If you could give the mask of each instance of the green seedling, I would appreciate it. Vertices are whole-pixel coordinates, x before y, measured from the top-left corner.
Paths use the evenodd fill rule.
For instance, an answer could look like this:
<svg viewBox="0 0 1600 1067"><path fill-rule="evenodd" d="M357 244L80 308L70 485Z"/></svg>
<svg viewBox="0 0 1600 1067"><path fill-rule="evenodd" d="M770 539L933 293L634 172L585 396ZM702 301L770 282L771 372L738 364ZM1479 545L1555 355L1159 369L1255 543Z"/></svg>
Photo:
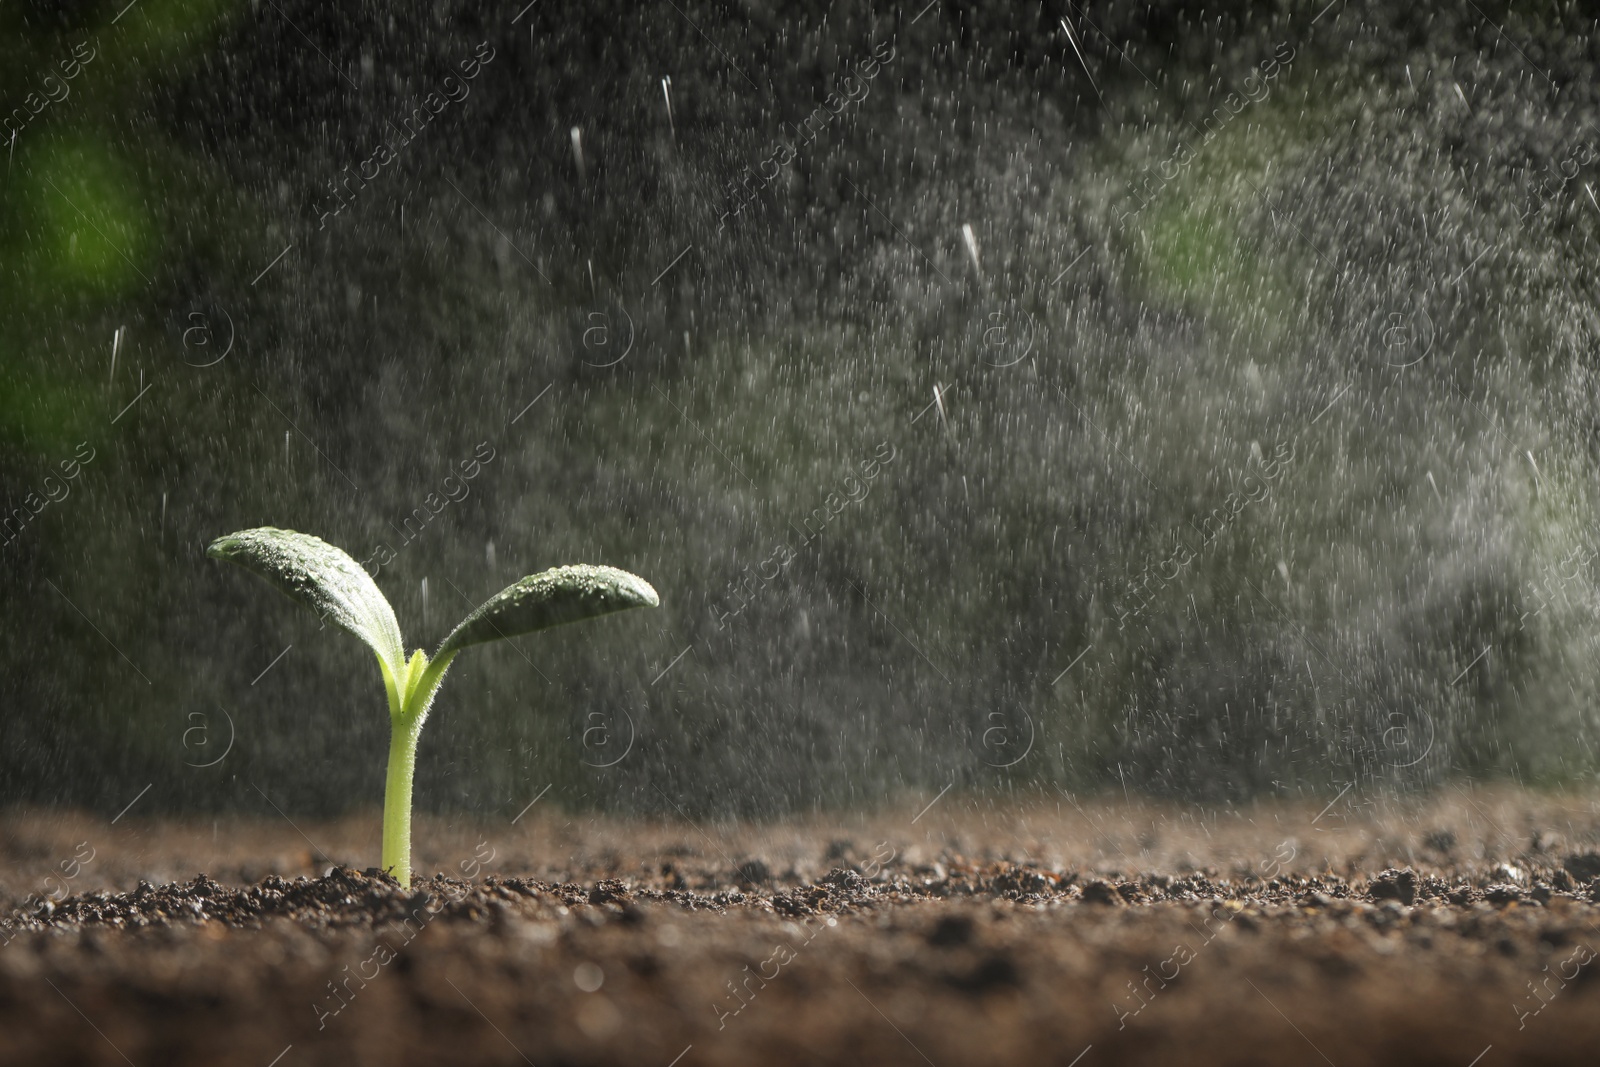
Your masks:
<svg viewBox="0 0 1600 1067"><path fill-rule="evenodd" d="M410 827L416 747L429 707L449 665L463 648L633 608L659 606L658 594L643 578L612 567L584 565L563 566L525 577L497 594L464 618L442 642L431 661L420 647L407 660L394 610L367 572L346 552L313 536L289 530L261 527L232 533L213 542L206 551L209 557L234 563L266 579L284 593L366 643L376 654L388 698L391 732L383 817L382 866L403 885L410 885Z"/></svg>

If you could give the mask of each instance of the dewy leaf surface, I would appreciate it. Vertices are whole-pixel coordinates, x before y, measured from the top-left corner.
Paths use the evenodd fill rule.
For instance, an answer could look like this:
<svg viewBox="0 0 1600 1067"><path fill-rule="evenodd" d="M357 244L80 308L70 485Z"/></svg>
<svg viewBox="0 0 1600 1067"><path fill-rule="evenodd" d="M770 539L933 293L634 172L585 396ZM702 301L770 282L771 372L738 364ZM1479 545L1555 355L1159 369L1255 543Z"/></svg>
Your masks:
<svg viewBox="0 0 1600 1067"><path fill-rule="evenodd" d="M497 640L628 609L659 606L659 597L649 583L634 574L609 566L574 565L555 568L522 579L498 593L463 620L440 646L436 658L474 644Z"/></svg>
<svg viewBox="0 0 1600 1067"><path fill-rule="evenodd" d="M396 679L403 679L406 662L399 626L391 606L366 571L349 554L315 536L273 527L261 527L231 533L214 541L207 549L207 556L239 565L265 578L282 592L368 644L388 666Z"/></svg>

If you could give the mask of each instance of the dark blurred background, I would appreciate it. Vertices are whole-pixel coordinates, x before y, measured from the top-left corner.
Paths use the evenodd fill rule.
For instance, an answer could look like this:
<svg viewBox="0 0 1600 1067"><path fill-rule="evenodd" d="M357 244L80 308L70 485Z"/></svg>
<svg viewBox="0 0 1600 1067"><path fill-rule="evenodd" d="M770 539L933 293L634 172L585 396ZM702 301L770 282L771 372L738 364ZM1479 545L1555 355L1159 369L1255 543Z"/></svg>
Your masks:
<svg viewBox="0 0 1600 1067"><path fill-rule="evenodd" d="M613 563L652 580L664 606L471 652L452 669L420 748L419 807L513 812L547 784L566 807L756 814L875 804L901 791L1107 788L1215 801L1370 785L1413 790L1468 776L1570 784L1596 772L1596 237L1600 230L1595 24L1578 3L815 3L320 5L291 0L118 0L0 8L0 491L6 523L0 547L0 800L113 809L148 783L153 810L283 807L316 813L378 803L388 728L372 654L246 575L203 558L213 536L264 523L320 534L376 569L412 646L432 647L474 605L521 575L568 562Z"/></svg>

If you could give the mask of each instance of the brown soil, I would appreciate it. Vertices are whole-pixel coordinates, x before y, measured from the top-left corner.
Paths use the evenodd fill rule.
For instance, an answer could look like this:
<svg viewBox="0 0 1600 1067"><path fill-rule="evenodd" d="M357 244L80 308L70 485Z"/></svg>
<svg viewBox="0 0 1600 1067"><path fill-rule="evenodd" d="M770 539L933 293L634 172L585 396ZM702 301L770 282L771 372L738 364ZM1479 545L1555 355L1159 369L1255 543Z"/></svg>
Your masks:
<svg viewBox="0 0 1600 1067"><path fill-rule="evenodd" d="M469 826L419 821L418 869L450 871L405 888L362 867L376 854L376 820L190 823L16 811L0 819L0 1064L646 1064L902 1063L940 1067L989 1063L1420 1064L1595 1063L1600 1037L1600 805L1593 796L1453 791L1408 804L1343 797L1331 807L1262 806L1222 812L1107 801L995 805L946 796L929 811L751 825L565 818L547 804L517 820Z"/></svg>

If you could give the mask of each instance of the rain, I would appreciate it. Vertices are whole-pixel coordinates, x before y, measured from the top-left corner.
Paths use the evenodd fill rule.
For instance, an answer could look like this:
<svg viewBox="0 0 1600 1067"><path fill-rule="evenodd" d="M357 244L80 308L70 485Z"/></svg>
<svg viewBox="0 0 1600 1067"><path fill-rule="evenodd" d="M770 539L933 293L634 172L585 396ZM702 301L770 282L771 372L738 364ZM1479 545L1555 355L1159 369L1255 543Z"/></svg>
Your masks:
<svg viewBox="0 0 1600 1067"><path fill-rule="evenodd" d="M127 1063L507 1062L693 1063L1310 1062L1558 1063L1593 1050L1600 863L1600 432L1595 258L1600 254L1600 37L1582 4L1328 2L559 3L320 6L295 0L26 1L0 10L0 705L0 1060ZM274 572L207 547L266 527L321 539Z"/></svg>

